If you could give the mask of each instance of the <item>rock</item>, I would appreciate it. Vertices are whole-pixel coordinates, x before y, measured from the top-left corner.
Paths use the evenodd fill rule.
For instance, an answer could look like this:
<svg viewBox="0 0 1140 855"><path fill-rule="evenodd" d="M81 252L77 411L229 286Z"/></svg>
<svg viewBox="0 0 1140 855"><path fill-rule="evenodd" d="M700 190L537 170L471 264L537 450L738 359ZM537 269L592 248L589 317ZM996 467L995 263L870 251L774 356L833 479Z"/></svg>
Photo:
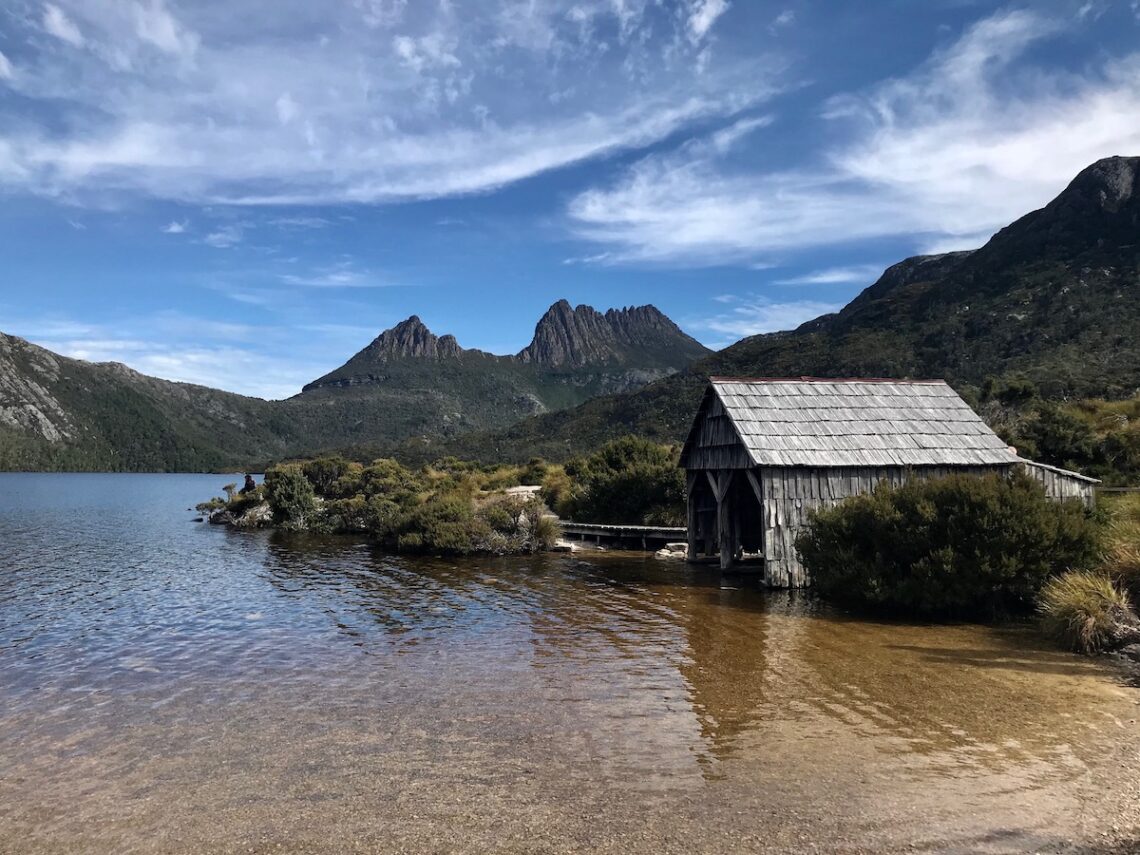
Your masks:
<svg viewBox="0 0 1140 855"><path fill-rule="evenodd" d="M1135 643L1126 646L1117 651L1120 656L1136 662L1140 662L1140 643Z"/></svg>
<svg viewBox="0 0 1140 855"><path fill-rule="evenodd" d="M200 516L192 519L192 522L199 523L204 522L205 518Z"/></svg>
<svg viewBox="0 0 1140 855"><path fill-rule="evenodd" d="M572 307L567 300L561 300L550 307L537 324L532 342L515 357L522 362L550 367L581 366L622 360L628 349L669 346L685 349L699 349L699 345L684 333L667 317L652 305L619 309L611 309L604 314L587 305Z"/></svg>
<svg viewBox="0 0 1140 855"><path fill-rule="evenodd" d="M687 557L687 552L688 548L686 543L668 543L661 549L654 553L655 558L669 560L685 560Z"/></svg>

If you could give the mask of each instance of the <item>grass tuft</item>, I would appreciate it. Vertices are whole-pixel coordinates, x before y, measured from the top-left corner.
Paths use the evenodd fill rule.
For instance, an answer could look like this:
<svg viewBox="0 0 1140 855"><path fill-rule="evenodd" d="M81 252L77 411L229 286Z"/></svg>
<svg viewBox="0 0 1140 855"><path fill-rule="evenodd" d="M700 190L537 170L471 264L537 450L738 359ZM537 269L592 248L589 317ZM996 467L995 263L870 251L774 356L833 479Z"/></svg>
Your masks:
<svg viewBox="0 0 1140 855"><path fill-rule="evenodd" d="M1130 607L1129 596L1105 573L1083 571L1070 571L1048 580L1041 592L1038 606L1044 632L1071 649L1087 654L1100 653L1140 639L1140 626Z"/></svg>

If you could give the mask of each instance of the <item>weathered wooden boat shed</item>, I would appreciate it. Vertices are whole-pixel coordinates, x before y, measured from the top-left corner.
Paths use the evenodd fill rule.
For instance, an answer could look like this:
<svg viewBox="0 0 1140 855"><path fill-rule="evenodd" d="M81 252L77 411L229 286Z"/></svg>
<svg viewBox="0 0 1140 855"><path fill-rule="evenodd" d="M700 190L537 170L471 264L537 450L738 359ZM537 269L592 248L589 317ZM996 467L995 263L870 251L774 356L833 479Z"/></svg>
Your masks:
<svg viewBox="0 0 1140 855"><path fill-rule="evenodd" d="M1077 497L1091 503L1096 480L1020 459L944 381L712 378L681 454L681 464L687 471L689 560L719 552L721 569L730 569L747 551L762 556L765 583L778 587L801 587L809 582L793 545L811 510L872 489L880 482L898 484L911 477L935 477L953 472L986 473L1024 466L1057 498Z"/></svg>

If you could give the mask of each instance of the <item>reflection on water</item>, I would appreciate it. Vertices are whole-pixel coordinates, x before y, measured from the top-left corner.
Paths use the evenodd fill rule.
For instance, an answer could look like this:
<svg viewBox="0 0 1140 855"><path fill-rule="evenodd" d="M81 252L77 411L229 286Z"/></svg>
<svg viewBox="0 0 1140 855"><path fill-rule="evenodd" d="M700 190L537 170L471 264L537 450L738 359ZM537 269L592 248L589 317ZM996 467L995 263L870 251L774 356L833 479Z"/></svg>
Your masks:
<svg viewBox="0 0 1140 855"><path fill-rule="evenodd" d="M87 839L129 848L159 828L180 828L199 845L230 846L252 834L293 836L297 822L331 847L339 835L401 834L420 841L435 828L463 829L468 843L580 826L593 814L624 834L651 810L663 811L662 828L681 822L680 804L695 810L680 838L710 843L711 827L759 829L779 804L842 821L872 811L926 811L925 825L960 829L983 803L991 813L1004 803L1034 828L1085 810L1075 788L1111 759L1123 734L1135 731L1135 699L1103 666L1040 646L1028 630L894 625L847 619L801 594L769 594L739 582L725 588L716 574L624 556L446 560L384 556L359 541L234 533L193 523L183 509L217 490L225 476L0 476L0 768L0 832L18 832L48 848ZM763 832L771 842L796 824L784 822ZM754 805L725 817L726 804Z"/></svg>

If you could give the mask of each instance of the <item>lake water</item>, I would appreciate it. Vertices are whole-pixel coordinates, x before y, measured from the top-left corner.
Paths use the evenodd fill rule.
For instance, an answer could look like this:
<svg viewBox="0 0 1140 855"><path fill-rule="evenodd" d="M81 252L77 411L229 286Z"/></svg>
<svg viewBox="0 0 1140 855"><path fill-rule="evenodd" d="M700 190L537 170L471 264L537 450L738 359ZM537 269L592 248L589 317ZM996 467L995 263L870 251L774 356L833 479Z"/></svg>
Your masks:
<svg viewBox="0 0 1140 855"><path fill-rule="evenodd" d="M193 522L189 508L235 478L161 475L0 475L0 852L571 851L1001 851L1095 849L1136 805L1138 691L1114 668L1050 649L1025 629L907 626L850 619L822 608L806 595L774 593L653 558L607 554L460 561L387 556L358 541L233 532Z"/></svg>

